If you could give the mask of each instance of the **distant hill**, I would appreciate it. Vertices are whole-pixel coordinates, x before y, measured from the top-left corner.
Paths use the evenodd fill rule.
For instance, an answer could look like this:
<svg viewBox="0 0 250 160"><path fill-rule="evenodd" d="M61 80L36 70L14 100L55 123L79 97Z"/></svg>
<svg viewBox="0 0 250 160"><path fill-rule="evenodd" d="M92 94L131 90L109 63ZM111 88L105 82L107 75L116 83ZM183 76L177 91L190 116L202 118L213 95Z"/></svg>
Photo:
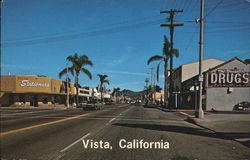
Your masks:
<svg viewBox="0 0 250 160"><path fill-rule="evenodd" d="M132 99L136 99L141 98L142 95L143 97L144 93L145 92L141 91L137 92L125 89L121 91L124 95L130 97Z"/></svg>

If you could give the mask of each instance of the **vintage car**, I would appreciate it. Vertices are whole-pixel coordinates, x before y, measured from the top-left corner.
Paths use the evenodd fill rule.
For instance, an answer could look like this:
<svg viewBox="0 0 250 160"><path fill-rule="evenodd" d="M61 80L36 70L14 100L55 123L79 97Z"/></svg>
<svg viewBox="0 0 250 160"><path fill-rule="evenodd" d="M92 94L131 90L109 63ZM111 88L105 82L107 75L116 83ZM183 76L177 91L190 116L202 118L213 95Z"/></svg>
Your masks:
<svg viewBox="0 0 250 160"><path fill-rule="evenodd" d="M102 103L93 101L89 101L91 102L87 102L87 104L85 104L82 106L83 110L100 110L102 107Z"/></svg>
<svg viewBox="0 0 250 160"><path fill-rule="evenodd" d="M245 101L240 103L239 103L234 106L234 110L250 110L250 103Z"/></svg>

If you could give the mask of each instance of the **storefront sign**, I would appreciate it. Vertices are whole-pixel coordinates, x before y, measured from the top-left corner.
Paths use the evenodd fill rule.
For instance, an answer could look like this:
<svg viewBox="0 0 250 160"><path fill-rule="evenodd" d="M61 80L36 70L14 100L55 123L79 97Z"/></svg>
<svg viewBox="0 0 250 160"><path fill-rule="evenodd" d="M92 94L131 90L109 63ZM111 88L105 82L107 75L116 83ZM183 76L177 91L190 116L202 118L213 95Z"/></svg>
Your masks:
<svg viewBox="0 0 250 160"><path fill-rule="evenodd" d="M50 87L49 83L45 83L35 82L31 82L28 80L22 80L20 84L21 87L26 87L24 86L31 87Z"/></svg>
<svg viewBox="0 0 250 160"><path fill-rule="evenodd" d="M208 86L211 87L249 87L249 72L245 72L241 70L218 70L214 72L209 72L208 81Z"/></svg>

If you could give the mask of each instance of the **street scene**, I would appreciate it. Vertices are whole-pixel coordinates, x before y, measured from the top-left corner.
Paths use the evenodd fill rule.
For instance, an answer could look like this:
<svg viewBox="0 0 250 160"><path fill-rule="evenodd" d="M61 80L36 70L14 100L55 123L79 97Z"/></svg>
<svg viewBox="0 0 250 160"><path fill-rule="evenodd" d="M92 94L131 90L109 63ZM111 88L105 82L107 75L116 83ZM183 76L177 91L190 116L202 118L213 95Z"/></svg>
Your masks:
<svg viewBox="0 0 250 160"><path fill-rule="evenodd" d="M228 115L220 115L208 113L210 117L223 117L223 121L207 119L199 125L187 122L187 115L177 112L165 112L158 108L146 108L139 106L125 104L117 105L108 106L99 111L83 111L78 109L70 110L64 110L60 109L54 110L43 109L33 110L1 110L1 155L6 159L46 159L141 159L159 159L188 160L201 159L208 160L212 159L231 160L246 160L249 154L249 114L232 114L232 117L237 117L236 119L228 118ZM162 140L169 143L168 149L160 148L123 148L126 143L122 143L119 147L119 141L123 139L127 142L135 140L142 140L145 142L159 142ZM95 141L104 141L108 142L112 145L112 149L96 149L88 147L84 149L82 139L87 139ZM73 116L78 118L71 119Z"/></svg>
<svg viewBox="0 0 250 160"><path fill-rule="evenodd" d="M73 1L65 0L21 0L1 0L0 16L1 21L0 124L0 160L9 160L145 160L250 160L250 66L249 51L250 23L249 19L250 5L250 0L188 0L77 0Z"/></svg>

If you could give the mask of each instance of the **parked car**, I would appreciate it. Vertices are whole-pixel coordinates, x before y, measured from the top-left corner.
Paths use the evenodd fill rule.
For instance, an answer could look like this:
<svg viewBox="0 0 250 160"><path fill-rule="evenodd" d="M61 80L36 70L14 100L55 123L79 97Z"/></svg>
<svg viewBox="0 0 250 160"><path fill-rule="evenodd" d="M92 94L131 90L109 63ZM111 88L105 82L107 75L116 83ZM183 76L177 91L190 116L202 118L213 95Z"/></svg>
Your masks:
<svg viewBox="0 0 250 160"><path fill-rule="evenodd" d="M250 110L250 103L245 101L244 101L240 103L239 103L234 106L234 110Z"/></svg>
<svg viewBox="0 0 250 160"><path fill-rule="evenodd" d="M83 110L100 110L102 107L102 103L98 102L89 101L91 102L87 102L87 104L83 105L82 109L83 107Z"/></svg>
<svg viewBox="0 0 250 160"><path fill-rule="evenodd" d="M104 104L108 105L112 105L116 104L116 103L112 101L109 101Z"/></svg>
<svg viewBox="0 0 250 160"><path fill-rule="evenodd" d="M77 105L76 108L84 108L82 107L88 103L86 102L82 103L79 103L78 107Z"/></svg>
<svg viewBox="0 0 250 160"><path fill-rule="evenodd" d="M143 105L142 104L141 102L137 101L134 103L134 105L139 106Z"/></svg>

